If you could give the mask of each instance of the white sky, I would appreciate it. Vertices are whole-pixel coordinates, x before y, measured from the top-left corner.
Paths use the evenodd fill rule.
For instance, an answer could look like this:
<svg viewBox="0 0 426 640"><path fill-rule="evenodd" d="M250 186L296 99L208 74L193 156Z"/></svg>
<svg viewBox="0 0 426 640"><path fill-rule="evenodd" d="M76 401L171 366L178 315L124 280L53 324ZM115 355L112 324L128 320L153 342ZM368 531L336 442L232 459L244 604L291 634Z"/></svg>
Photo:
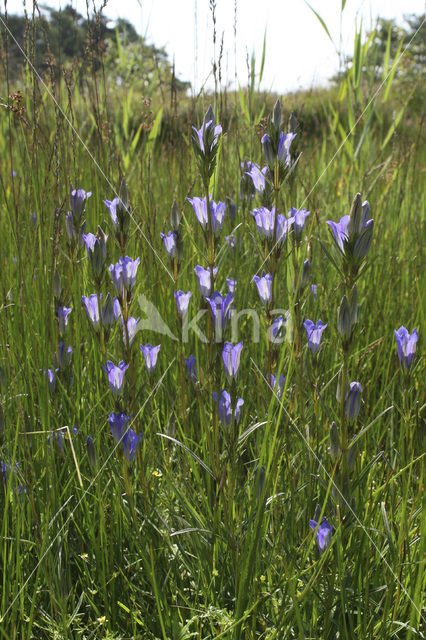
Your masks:
<svg viewBox="0 0 426 640"><path fill-rule="evenodd" d="M246 56L254 51L258 69L260 64L264 33L267 38L265 69L261 88L279 93L322 84L339 69L339 57L336 49L352 52L355 24L362 24L364 29L371 29L377 16L395 18L401 24L405 13L423 14L425 10L424 0L347 0L342 16L340 10L342 0L311 0L310 4L319 13L329 29L334 45L330 41L319 21L303 0L216 0L216 62L219 56L220 44L223 33L222 83L234 84L236 69L239 84L247 85L247 71ZM177 74L181 79L190 81L196 93L204 83L207 88L214 88L214 81L210 73L214 57L213 42L213 22L208 0L108 0L104 13L111 18L123 17L132 22L137 30L158 47L164 46L170 58L174 56ZM70 3L84 15L86 11L86 0L45 0L45 3L58 9ZM22 0L7 0L8 13L22 12ZM100 6L100 0L89 0L89 5ZM236 6L236 39L234 35L234 14ZM0 0L0 7L4 9L4 0ZM32 6L31 0L27 0L27 6Z"/></svg>

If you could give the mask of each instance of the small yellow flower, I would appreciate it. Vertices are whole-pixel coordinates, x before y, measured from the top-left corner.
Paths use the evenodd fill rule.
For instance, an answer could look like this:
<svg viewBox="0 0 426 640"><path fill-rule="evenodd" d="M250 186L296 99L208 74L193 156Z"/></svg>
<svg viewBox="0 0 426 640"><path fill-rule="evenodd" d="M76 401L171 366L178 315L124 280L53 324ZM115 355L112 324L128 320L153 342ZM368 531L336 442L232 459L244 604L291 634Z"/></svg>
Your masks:
<svg viewBox="0 0 426 640"><path fill-rule="evenodd" d="M106 621L106 616L102 616L98 618L97 617L97 622L100 624L104 624Z"/></svg>

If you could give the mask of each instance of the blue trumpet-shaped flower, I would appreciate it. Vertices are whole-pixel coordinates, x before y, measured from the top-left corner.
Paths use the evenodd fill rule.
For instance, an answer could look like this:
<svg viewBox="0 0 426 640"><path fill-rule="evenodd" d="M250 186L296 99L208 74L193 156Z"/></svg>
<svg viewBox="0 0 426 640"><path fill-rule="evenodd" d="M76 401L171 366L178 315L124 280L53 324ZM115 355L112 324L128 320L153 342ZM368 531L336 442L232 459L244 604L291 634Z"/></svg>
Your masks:
<svg viewBox="0 0 426 640"><path fill-rule="evenodd" d="M190 355L188 358L184 358L185 363L187 367L188 373L190 379L193 383L197 382L197 368L196 359L195 355Z"/></svg>
<svg viewBox="0 0 426 640"><path fill-rule="evenodd" d="M124 453L126 459L129 463L133 462L136 456L138 444L142 438L142 435L137 435L133 429L129 429L124 436L122 440Z"/></svg>
<svg viewBox="0 0 426 640"><path fill-rule="evenodd" d="M239 398L236 403L234 413L232 410L231 395L225 390L223 390L218 397L216 393L213 393L213 398L214 402L218 402L219 418L221 422L224 426L230 426L233 418L237 425L241 416L241 408L244 403L243 399Z"/></svg>
<svg viewBox="0 0 426 640"><path fill-rule="evenodd" d="M320 552L322 553L330 546L333 528L328 522L326 518L323 518L320 524L314 520L310 520L309 523L311 530L314 530L318 528L316 536L316 542Z"/></svg>
<svg viewBox="0 0 426 640"><path fill-rule="evenodd" d="M322 334L326 327L328 326L327 323L323 325L320 318L315 325L312 320L306 319L303 324L307 332L308 346L314 356L317 354L320 348Z"/></svg>
<svg viewBox="0 0 426 640"><path fill-rule="evenodd" d="M206 297L211 296L211 274L209 269L204 269L202 266L198 265L194 269L195 274L196 274L199 284L201 296ZM215 277L217 273L218 269L214 267L213 272L213 276Z"/></svg>
<svg viewBox="0 0 426 640"><path fill-rule="evenodd" d="M216 202L212 200L210 195L209 201L212 226L213 232L216 237L219 236L224 220L226 205L224 202ZM191 204L193 208L198 221L204 231L208 230L209 221L207 207L207 198L194 197L193 199L188 198L188 200Z"/></svg>
<svg viewBox="0 0 426 640"><path fill-rule="evenodd" d="M170 230L167 235L160 233L160 235L163 240L166 251L169 258L172 259L176 255L177 247L176 237L177 238L176 232Z"/></svg>
<svg viewBox="0 0 426 640"><path fill-rule="evenodd" d="M417 329L415 327L411 335L407 329L402 325L399 329L394 331L397 345L398 356L403 369L408 372L414 361L418 337Z"/></svg>
<svg viewBox="0 0 426 640"><path fill-rule="evenodd" d="M191 297L191 291L185 293L180 290L174 292L175 297L176 301L178 314L182 317L187 313L189 305L189 301Z"/></svg>
<svg viewBox="0 0 426 640"><path fill-rule="evenodd" d="M257 276L257 275L253 277L252 281L256 284L260 298L263 303L268 306L271 302L272 292L272 288L273 276L270 274L265 274L261 277Z"/></svg>
<svg viewBox="0 0 426 640"><path fill-rule="evenodd" d="M102 367L106 372L108 376L108 380L111 392L114 397L118 397L121 393L123 388L124 378L125 372L129 366L124 363L124 361L119 362L118 366L114 365L113 361L107 361L106 366Z"/></svg>
<svg viewBox="0 0 426 640"><path fill-rule="evenodd" d="M229 342L225 342L222 352L222 358L224 365L226 375L229 380L235 380L237 376L240 364L241 351L243 347L243 343L241 342L235 345Z"/></svg>
<svg viewBox="0 0 426 640"><path fill-rule="evenodd" d="M132 416L128 416L123 412L118 413L110 413L108 417L109 427L110 425L111 434L113 438L116 443L120 442L127 430L127 426Z"/></svg>
<svg viewBox="0 0 426 640"><path fill-rule="evenodd" d="M146 345L140 345L140 348L143 354L147 371L150 375L154 371L156 367L158 354L162 345L153 346L148 344Z"/></svg>

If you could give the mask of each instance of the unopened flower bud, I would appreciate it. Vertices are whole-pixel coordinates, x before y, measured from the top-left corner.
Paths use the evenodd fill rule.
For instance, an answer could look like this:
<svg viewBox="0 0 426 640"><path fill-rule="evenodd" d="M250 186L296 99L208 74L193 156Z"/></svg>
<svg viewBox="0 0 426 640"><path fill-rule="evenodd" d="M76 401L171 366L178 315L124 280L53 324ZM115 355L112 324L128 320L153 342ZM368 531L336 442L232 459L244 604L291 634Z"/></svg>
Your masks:
<svg viewBox="0 0 426 640"><path fill-rule="evenodd" d="M175 199L174 201L171 208L170 217L170 224L173 231L177 231L179 227L180 223L180 214L178 205Z"/></svg>

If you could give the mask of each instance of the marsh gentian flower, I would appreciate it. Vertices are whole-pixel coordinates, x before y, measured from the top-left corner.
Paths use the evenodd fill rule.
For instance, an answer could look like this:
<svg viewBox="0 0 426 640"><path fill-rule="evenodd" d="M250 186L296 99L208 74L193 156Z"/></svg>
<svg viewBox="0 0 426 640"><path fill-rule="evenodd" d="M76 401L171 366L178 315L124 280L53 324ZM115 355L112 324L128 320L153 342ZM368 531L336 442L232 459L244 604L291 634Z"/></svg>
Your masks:
<svg viewBox="0 0 426 640"><path fill-rule="evenodd" d="M56 369L62 371L66 370L69 366L71 361L72 353L72 349L71 345L66 348L64 343L62 340L58 345L58 349L54 356L54 361Z"/></svg>
<svg viewBox="0 0 426 640"><path fill-rule="evenodd" d="M318 526L316 537L316 543L321 554L330 546L333 528L324 517L320 525L314 520L310 520L309 523L311 530L315 530Z"/></svg>
<svg viewBox="0 0 426 640"><path fill-rule="evenodd" d="M118 366L114 365L113 361L107 361L106 367L101 367L107 372L110 389L114 397L118 397L122 391L124 380L124 376L125 372L129 366L124 363L124 361L119 362Z"/></svg>
<svg viewBox="0 0 426 640"><path fill-rule="evenodd" d="M118 443L123 437L127 429L127 426L132 416L128 416L123 412L118 413L110 413L108 417L109 427L110 425L111 434L115 442Z"/></svg>
<svg viewBox="0 0 426 640"><path fill-rule="evenodd" d="M102 274L106 259L106 243L108 236L103 231L99 225L96 236L93 233L83 234L82 237L86 245L88 258L95 278L99 278Z"/></svg>
<svg viewBox="0 0 426 640"><path fill-rule="evenodd" d="M234 415L233 415L231 403L231 397L229 393L224 389L219 396L218 398L216 393L212 394L215 402L218 402L219 414L219 418L221 422L224 426L230 426L233 417L236 425L239 422L241 414L241 408L244 404L244 400L240 398L237 401L235 406Z"/></svg>
<svg viewBox="0 0 426 640"><path fill-rule="evenodd" d="M221 336L223 330L224 330L226 323L230 316L231 306L233 301L233 297L231 293L228 293L225 298L218 292L214 292L210 298L205 298L210 305L212 313L212 317L217 337Z"/></svg>
<svg viewBox="0 0 426 640"><path fill-rule="evenodd" d="M311 293L314 300L316 299L318 286L317 284L311 284Z"/></svg>
<svg viewBox="0 0 426 640"><path fill-rule="evenodd" d="M216 153L219 137L222 132L222 128L221 125L216 125L213 109L210 105L204 117L202 127L198 130L193 126L192 128L195 134L192 137L192 142L196 155L200 156L204 159L209 159Z"/></svg>
<svg viewBox="0 0 426 640"><path fill-rule="evenodd" d="M184 358L185 363L187 367L188 373L190 379L193 383L197 382L197 370L196 359L195 355L191 355L187 358Z"/></svg>
<svg viewBox="0 0 426 640"><path fill-rule="evenodd" d="M137 447L142 437L141 435L137 435L133 430L134 429L129 429L124 436L122 441L123 443L124 454L126 459L129 463L134 461L137 451Z"/></svg>
<svg viewBox="0 0 426 640"><path fill-rule="evenodd" d="M78 223L84 211L85 206L88 199L92 194L92 192L86 192L82 189L73 189L71 192L71 196L70 201L72 213L74 220Z"/></svg>
<svg viewBox="0 0 426 640"><path fill-rule="evenodd" d="M129 317L127 321L127 329L129 341L129 346L131 346L133 342L137 332L137 325L140 319L140 318L135 319L134 317ZM123 328L123 341L125 345L126 343L126 334L123 322L122 320Z"/></svg>
<svg viewBox="0 0 426 640"><path fill-rule="evenodd" d="M273 343L280 344L284 337L282 333L282 329L285 325L284 317L281 315L274 319L268 331L268 339Z"/></svg>
<svg viewBox="0 0 426 640"><path fill-rule="evenodd" d="M345 401L345 411L348 418L354 421L358 416L360 409L361 403L361 399L362 387L360 383L355 381L350 383L346 394Z"/></svg>
<svg viewBox="0 0 426 640"><path fill-rule="evenodd" d="M200 290L201 296L206 297L210 296L211 292L211 274L209 269L204 269L202 266L198 265L193 269L198 279ZM214 277L216 276L218 269L214 267L213 272Z"/></svg>
<svg viewBox="0 0 426 640"><path fill-rule="evenodd" d="M254 188L258 193L262 193L265 189L266 183L266 179L268 176L269 171L267 166L263 167L262 169L256 164L248 162L248 171L245 172L246 175L250 177L253 183Z"/></svg>
<svg viewBox="0 0 426 640"><path fill-rule="evenodd" d="M169 231L167 235L160 233L160 235L163 240L166 251L169 258L171 259L175 257L177 248L176 237L176 233L173 231Z"/></svg>
<svg viewBox="0 0 426 640"><path fill-rule="evenodd" d="M305 209L298 210L293 207L288 213L288 226L292 228L294 233L295 238L297 241L301 240L305 223L306 217L311 213Z"/></svg>
<svg viewBox="0 0 426 640"><path fill-rule="evenodd" d="M209 198L212 227L214 235L218 237L222 228L225 214L226 206L225 202L219 202L217 203L211 200L211 195ZM207 207L207 201L206 197L202 198L198 197L191 198L193 199L188 198L188 200L192 205L198 221L204 231L208 230L209 221Z"/></svg>
<svg viewBox="0 0 426 640"><path fill-rule="evenodd" d="M334 241L338 249L344 258L358 267L366 256L371 245L374 223L370 216L370 207L368 201L364 201L361 205L361 194L357 193L355 197L352 206L350 215L343 216L338 223L330 220L325 222L332 228Z"/></svg>
<svg viewBox="0 0 426 640"><path fill-rule="evenodd" d="M285 166L289 167L291 163L290 146L292 141L293 141L297 134L291 132L284 134L281 130L280 134L278 150L278 160L285 163Z"/></svg>
<svg viewBox="0 0 426 640"><path fill-rule="evenodd" d="M264 206L253 210L254 211L249 212L253 215L256 223L257 230L261 238L269 239L273 238L273 234L275 213L275 206L270 210Z"/></svg>
<svg viewBox="0 0 426 640"><path fill-rule="evenodd" d="M191 291L185 293L180 290L174 292L176 300L178 314L182 317L187 313L189 305L189 301L191 297Z"/></svg>
<svg viewBox="0 0 426 640"><path fill-rule="evenodd" d="M70 312L71 314L72 308L69 308L60 306L57 311L58 315L59 330L62 336L62 334L64 334L66 329L68 325L68 320Z"/></svg>
<svg viewBox="0 0 426 640"><path fill-rule="evenodd" d="M109 270L114 288L118 296L121 298L123 294L124 285L122 264L119 262L109 265Z"/></svg>
<svg viewBox="0 0 426 640"><path fill-rule="evenodd" d="M271 373L270 380L270 385L279 400L282 396L284 391L285 385L286 377L280 375L278 381L276 376L272 374ZM269 376L266 377L269 379Z"/></svg>
<svg viewBox="0 0 426 640"><path fill-rule="evenodd" d="M148 344L144 346L140 344L140 348L143 354L145 361L146 368L149 374L150 374L154 371L156 367L158 354L162 345L153 346Z"/></svg>
<svg viewBox="0 0 426 640"><path fill-rule="evenodd" d="M301 278L300 285L302 289L309 283L311 270L311 264L309 260L305 260L303 265Z"/></svg>
<svg viewBox="0 0 426 640"><path fill-rule="evenodd" d="M229 380L235 380L237 376L240 364L241 351L243 347L243 343L241 342L235 345L229 342L225 342L222 353L222 357L226 374Z"/></svg>
<svg viewBox="0 0 426 640"><path fill-rule="evenodd" d="M56 368L55 370L49 368L49 369L45 370L45 373L47 376L49 387L50 392L54 392L56 389L57 380L56 377Z"/></svg>
<svg viewBox="0 0 426 640"><path fill-rule="evenodd" d="M88 296L82 296L82 302L84 303L87 315L90 322L95 330L98 331L100 326L100 320L99 311L98 298L97 294L92 294ZM100 294L101 300L102 298L102 294Z"/></svg>
<svg viewBox="0 0 426 640"><path fill-rule="evenodd" d="M407 329L402 325L399 329L394 331L397 345L398 356L401 364L404 371L408 371L413 363L415 355L418 338L417 328L414 329L411 335Z"/></svg>
<svg viewBox="0 0 426 640"><path fill-rule="evenodd" d="M261 277L257 276L257 275L253 277L252 281L256 284L260 298L263 303L268 306L271 302L272 292L272 286L273 276L270 274L265 274Z"/></svg>
<svg viewBox="0 0 426 640"><path fill-rule="evenodd" d="M118 413L113 413L109 414L108 418L111 434L113 438L116 443L120 442L127 430L128 423L129 423L132 417L127 415L123 412Z"/></svg>
<svg viewBox="0 0 426 640"><path fill-rule="evenodd" d="M314 356L319 352L323 330L328 326L327 323L323 325L320 318L315 325L311 320L308 319L304 321L303 325L306 329L308 342L308 346Z"/></svg>
<svg viewBox="0 0 426 640"><path fill-rule="evenodd" d="M288 229L288 222L284 214L278 214L277 219L277 227L276 229L275 240L278 247L282 246L286 238Z"/></svg>
<svg viewBox="0 0 426 640"><path fill-rule="evenodd" d="M138 267L140 263L140 257L134 260L127 256L124 257L120 257L119 261L122 266L123 280L125 286L128 292L135 286Z"/></svg>
<svg viewBox="0 0 426 640"><path fill-rule="evenodd" d="M237 284L237 279L227 278L226 281L228 288L229 293L230 293L233 295L235 293Z"/></svg>

